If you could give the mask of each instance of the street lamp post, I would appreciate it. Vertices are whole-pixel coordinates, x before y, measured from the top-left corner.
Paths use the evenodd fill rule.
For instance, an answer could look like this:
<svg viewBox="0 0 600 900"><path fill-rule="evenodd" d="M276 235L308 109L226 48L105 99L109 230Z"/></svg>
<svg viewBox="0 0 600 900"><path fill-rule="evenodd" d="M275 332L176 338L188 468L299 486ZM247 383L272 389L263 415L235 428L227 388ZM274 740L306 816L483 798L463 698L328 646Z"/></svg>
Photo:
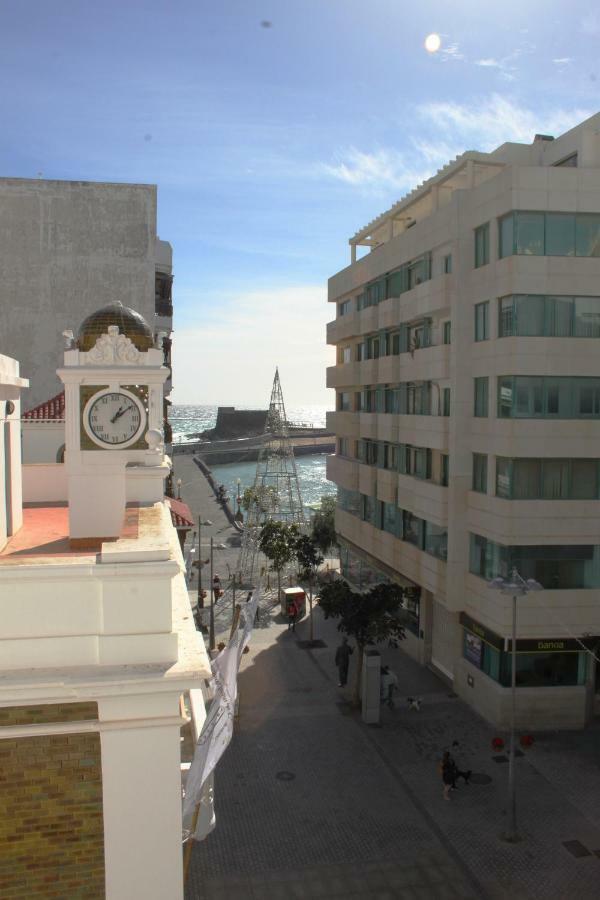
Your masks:
<svg viewBox="0 0 600 900"><path fill-rule="evenodd" d="M216 645L215 644L214 610L214 575L213 571L214 565L214 553L213 538L211 535L210 542L210 576L211 580L210 607L209 632L209 649L214 650Z"/></svg>
<svg viewBox="0 0 600 900"><path fill-rule="evenodd" d="M517 830L516 817L515 743L516 737L516 663L517 629L517 596L524 597L531 591L543 590L542 585L533 579L524 580L515 567L512 567L509 578L497 577L489 582L489 586L500 591L504 595L512 596L512 631L511 654L512 661L511 672L511 724L509 758L509 820L508 829L503 838L508 842L515 843L521 840Z"/></svg>
<svg viewBox="0 0 600 900"><path fill-rule="evenodd" d="M197 592L197 603L198 609L203 608L204 604L202 596L202 551L201 532L202 526L210 526L213 524L210 520L202 521L202 517L198 517L198 583Z"/></svg>
<svg viewBox="0 0 600 900"><path fill-rule="evenodd" d="M176 484L177 482L177 499L181 501L181 495L182 479L178 478Z"/></svg>

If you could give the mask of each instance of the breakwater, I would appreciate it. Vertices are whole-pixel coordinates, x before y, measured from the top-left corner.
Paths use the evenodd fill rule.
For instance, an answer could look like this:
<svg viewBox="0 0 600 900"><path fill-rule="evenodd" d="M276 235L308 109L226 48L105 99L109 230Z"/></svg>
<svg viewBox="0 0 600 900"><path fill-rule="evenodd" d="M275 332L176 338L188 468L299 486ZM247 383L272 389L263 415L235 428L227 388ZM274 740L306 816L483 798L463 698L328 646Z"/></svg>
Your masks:
<svg viewBox="0 0 600 900"><path fill-rule="evenodd" d="M257 437L232 440L191 442L173 445L173 455L191 454L195 457L202 460L208 465L219 465L242 462L252 462L257 460L260 450L270 435L262 435ZM322 431L319 435L311 432L310 436L299 435L290 436L290 442L293 448L295 456L335 452L335 440L331 433Z"/></svg>

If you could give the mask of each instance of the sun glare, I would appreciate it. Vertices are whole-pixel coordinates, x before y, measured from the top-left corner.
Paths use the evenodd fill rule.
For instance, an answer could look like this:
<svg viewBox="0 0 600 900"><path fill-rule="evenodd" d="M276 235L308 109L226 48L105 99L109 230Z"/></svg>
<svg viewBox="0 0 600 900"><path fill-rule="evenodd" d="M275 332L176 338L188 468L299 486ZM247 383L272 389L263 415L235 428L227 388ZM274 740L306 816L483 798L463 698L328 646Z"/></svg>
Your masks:
<svg viewBox="0 0 600 900"><path fill-rule="evenodd" d="M440 49L441 45L441 40L440 36L436 33L430 33L426 38L424 44L426 50L430 53L435 53Z"/></svg>

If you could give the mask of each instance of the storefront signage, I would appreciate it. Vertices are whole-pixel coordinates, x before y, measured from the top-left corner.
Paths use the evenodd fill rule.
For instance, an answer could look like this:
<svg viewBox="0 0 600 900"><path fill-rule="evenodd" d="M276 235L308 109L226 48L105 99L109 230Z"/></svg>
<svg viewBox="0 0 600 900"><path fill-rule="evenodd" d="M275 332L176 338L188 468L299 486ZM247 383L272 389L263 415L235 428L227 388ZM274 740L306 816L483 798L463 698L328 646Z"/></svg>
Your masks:
<svg viewBox="0 0 600 900"><path fill-rule="evenodd" d="M460 612L460 622L462 626L485 642L499 650L504 650L504 639L474 620L464 612Z"/></svg>
<svg viewBox="0 0 600 900"><path fill-rule="evenodd" d="M517 639L517 653L546 653L579 652L585 648L590 650L596 644L600 642L600 638L592 636L581 637L579 641L573 638ZM509 652L512 650L512 640L507 640L507 648Z"/></svg>

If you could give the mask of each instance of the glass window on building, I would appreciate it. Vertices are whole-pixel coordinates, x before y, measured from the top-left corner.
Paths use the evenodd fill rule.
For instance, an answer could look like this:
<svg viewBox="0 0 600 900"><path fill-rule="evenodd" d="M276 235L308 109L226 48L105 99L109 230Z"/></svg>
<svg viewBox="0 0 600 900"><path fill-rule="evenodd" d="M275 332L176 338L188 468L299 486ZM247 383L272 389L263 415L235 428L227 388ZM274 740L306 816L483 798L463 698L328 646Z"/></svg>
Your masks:
<svg viewBox="0 0 600 900"><path fill-rule="evenodd" d="M442 390L442 416L446 417L450 417L451 405L451 387L444 387Z"/></svg>
<svg viewBox="0 0 600 900"><path fill-rule="evenodd" d="M576 217L576 255L586 257L596 257L600 256L600 215L596 214L578 214Z"/></svg>
<svg viewBox="0 0 600 900"><path fill-rule="evenodd" d="M446 454L441 454L441 458L440 483L443 486L448 486L449 480L449 456Z"/></svg>
<svg viewBox="0 0 600 900"><path fill-rule="evenodd" d="M573 332L574 336L596 338L600 337L600 297L574 297L574 311Z"/></svg>
<svg viewBox="0 0 600 900"><path fill-rule="evenodd" d="M451 321L447 321L443 323L443 345L451 345Z"/></svg>
<svg viewBox="0 0 600 900"><path fill-rule="evenodd" d="M474 379L474 417L488 417L488 405L489 383L489 379L486 375L485 377L479 377Z"/></svg>
<svg viewBox="0 0 600 900"><path fill-rule="evenodd" d="M423 543L423 520L404 509L402 518L403 526L402 524L403 540L416 546L422 549Z"/></svg>
<svg viewBox="0 0 600 900"><path fill-rule="evenodd" d="M567 419L600 418L600 379L591 377L545 376L501 376L498 380L498 416L508 418L548 418Z"/></svg>
<svg viewBox="0 0 600 900"><path fill-rule="evenodd" d="M573 459L549 458L545 459L527 458L509 459L498 457L496 464L496 494L507 499L552 500L598 499L600 459Z"/></svg>
<svg viewBox="0 0 600 900"><path fill-rule="evenodd" d="M489 223L484 224L475 229L474 238L475 269L489 263Z"/></svg>
<svg viewBox="0 0 600 900"><path fill-rule="evenodd" d="M375 516L376 504L374 498L368 495L360 494L360 520L373 524L375 520Z"/></svg>
<svg viewBox="0 0 600 900"><path fill-rule="evenodd" d="M528 653L516 652L516 687L536 687L585 684L585 677L579 680L582 674L579 657L585 657L584 653L571 652L559 653ZM500 681L503 686L507 687L511 686L512 657L510 653L502 653Z"/></svg>
<svg viewBox="0 0 600 900"><path fill-rule="evenodd" d="M338 485L337 492L337 505L339 509L356 516L359 514L360 508L360 495L357 491L346 489Z"/></svg>
<svg viewBox="0 0 600 900"><path fill-rule="evenodd" d="M487 455L475 453L473 453L472 490L478 492L483 493L487 493Z"/></svg>
<svg viewBox="0 0 600 900"><path fill-rule="evenodd" d="M516 217L516 253L520 255L544 255L544 213L517 212Z"/></svg>
<svg viewBox="0 0 600 900"><path fill-rule="evenodd" d="M500 651L469 630L464 628L463 647L463 656L466 660L492 678L496 681L500 681L500 665L501 655Z"/></svg>
<svg viewBox="0 0 600 900"><path fill-rule="evenodd" d="M489 302L486 301L481 303L476 304L474 308L475 341L483 341L489 339L488 317L489 311Z"/></svg>
<svg viewBox="0 0 600 900"><path fill-rule="evenodd" d="M351 312L352 304L352 300L348 299L348 300L344 301L338 305L338 316L342 317L349 314Z"/></svg>
<svg viewBox="0 0 600 900"><path fill-rule="evenodd" d="M402 596L402 607L404 614L406 628L417 636L419 635L420 607L420 598L421 590L418 586L411 588L404 588Z"/></svg>
<svg viewBox="0 0 600 900"><path fill-rule="evenodd" d="M347 392L338 392L337 399L338 400L337 407L338 411L351 411L351 394Z"/></svg>
<svg viewBox="0 0 600 900"><path fill-rule="evenodd" d="M427 521L423 521L424 539L424 543L423 550L439 559L447 560L447 552L448 532L446 526L439 526Z"/></svg>
<svg viewBox="0 0 600 900"><path fill-rule="evenodd" d="M452 274L452 254L448 254L443 257L443 274Z"/></svg>
<svg viewBox="0 0 600 900"><path fill-rule="evenodd" d="M498 333L499 337L504 337L513 336L515 333L514 298L512 296L499 298L498 305Z"/></svg>
<svg viewBox="0 0 600 900"><path fill-rule="evenodd" d="M506 577L514 565L524 579L532 578L538 581L545 589L554 590L589 589L600 587L600 545L566 545L562 544L509 546L500 545L482 536L470 534L470 569L471 573L487 580L500 576Z"/></svg>
<svg viewBox="0 0 600 900"><path fill-rule="evenodd" d="M399 536L400 524L400 512L394 503L384 502L383 509L383 518L382 527L384 531L395 536Z"/></svg>
<svg viewBox="0 0 600 900"><path fill-rule="evenodd" d="M499 257L503 258L514 255L516 249L515 242L514 213L512 212L502 217L499 221Z"/></svg>
<svg viewBox="0 0 600 900"><path fill-rule="evenodd" d="M575 256L575 214L567 213L547 213L545 217L545 255L566 256Z"/></svg>
<svg viewBox="0 0 600 900"><path fill-rule="evenodd" d="M348 457L350 456L349 449L349 438L338 438L338 456Z"/></svg>

